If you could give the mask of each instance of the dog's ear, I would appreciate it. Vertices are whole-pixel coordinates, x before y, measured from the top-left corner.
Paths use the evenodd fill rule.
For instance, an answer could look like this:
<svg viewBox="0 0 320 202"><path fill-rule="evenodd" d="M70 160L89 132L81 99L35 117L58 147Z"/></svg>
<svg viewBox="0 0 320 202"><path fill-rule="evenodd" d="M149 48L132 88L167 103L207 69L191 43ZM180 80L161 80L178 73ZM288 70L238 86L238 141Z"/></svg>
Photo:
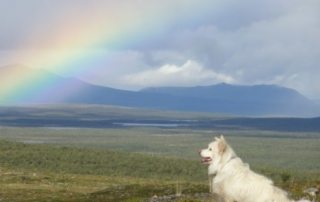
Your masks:
<svg viewBox="0 0 320 202"><path fill-rule="evenodd" d="M218 144L218 150L220 154L223 154L225 151L227 147L227 144L224 138L223 137L222 135Z"/></svg>
<svg viewBox="0 0 320 202"><path fill-rule="evenodd" d="M220 140L217 136L216 138L215 136L214 141L219 141Z"/></svg>

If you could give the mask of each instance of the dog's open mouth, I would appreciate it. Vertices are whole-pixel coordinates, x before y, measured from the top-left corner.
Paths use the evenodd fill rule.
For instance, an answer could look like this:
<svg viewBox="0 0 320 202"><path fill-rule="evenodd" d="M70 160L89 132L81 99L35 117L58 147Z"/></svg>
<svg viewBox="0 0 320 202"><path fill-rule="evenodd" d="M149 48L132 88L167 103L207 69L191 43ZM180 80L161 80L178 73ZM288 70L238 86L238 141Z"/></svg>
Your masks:
<svg viewBox="0 0 320 202"><path fill-rule="evenodd" d="M201 163L204 164L210 164L210 163L212 160L212 158L210 157L202 157L201 159Z"/></svg>

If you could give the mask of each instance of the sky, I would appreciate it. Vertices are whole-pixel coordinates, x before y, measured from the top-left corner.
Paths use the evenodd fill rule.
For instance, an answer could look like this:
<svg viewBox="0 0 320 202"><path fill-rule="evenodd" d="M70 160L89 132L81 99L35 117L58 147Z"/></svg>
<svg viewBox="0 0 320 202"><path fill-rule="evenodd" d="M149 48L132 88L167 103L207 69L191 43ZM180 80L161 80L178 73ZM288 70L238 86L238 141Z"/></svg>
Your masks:
<svg viewBox="0 0 320 202"><path fill-rule="evenodd" d="M211 85L223 82L238 85L274 84L296 89L309 98L320 99L320 0L314 0L149 0L36 0L0 0L0 67L15 64L40 70L44 69L66 77L75 77L96 84L117 88L135 90L152 86L184 86Z"/></svg>

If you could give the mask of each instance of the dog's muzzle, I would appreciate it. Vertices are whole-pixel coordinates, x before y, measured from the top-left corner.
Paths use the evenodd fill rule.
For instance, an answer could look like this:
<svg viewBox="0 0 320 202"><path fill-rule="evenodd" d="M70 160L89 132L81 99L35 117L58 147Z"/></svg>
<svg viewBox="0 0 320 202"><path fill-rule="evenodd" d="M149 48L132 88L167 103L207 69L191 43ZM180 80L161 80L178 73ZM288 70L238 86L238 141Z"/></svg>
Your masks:
<svg viewBox="0 0 320 202"><path fill-rule="evenodd" d="M199 150L198 152L201 158L201 163L204 164L209 165L211 163L212 159L212 158L208 156L204 156L202 152L203 152L203 150Z"/></svg>

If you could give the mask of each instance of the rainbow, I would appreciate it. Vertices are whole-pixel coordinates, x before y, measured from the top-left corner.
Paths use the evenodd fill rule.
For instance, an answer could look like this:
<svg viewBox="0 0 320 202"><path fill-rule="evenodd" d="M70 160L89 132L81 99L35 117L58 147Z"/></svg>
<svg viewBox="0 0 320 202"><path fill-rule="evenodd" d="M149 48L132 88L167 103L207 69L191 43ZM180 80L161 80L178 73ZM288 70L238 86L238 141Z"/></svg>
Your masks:
<svg viewBox="0 0 320 202"><path fill-rule="evenodd" d="M122 7L118 5L113 8L106 11L104 7L96 8L93 16L85 15L80 18L81 14L78 14L76 19L71 17L66 19L62 19L56 28L56 32L49 36L52 44L46 44L48 48L42 51L32 51L28 52L22 51L12 54L10 60L25 64L35 68L31 72L29 68L20 67L4 68L0 69L0 77L1 81L0 92L0 105L11 105L18 104L22 101L36 101L43 97L51 96L58 100L62 101L75 92L80 91L82 87L76 86L67 86L62 82L57 82L47 74L41 74L37 69L44 69L64 75L76 75L80 76L92 71L97 71L105 65L112 64L112 54L107 57L100 52L104 49L115 50L125 50L136 45L147 44L153 39L166 33L166 31L179 24L185 24L200 20L209 12L207 3L191 3L187 0L183 10L178 13L173 9L169 12L163 9L165 6L161 5L160 1L156 4L151 1L149 3L145 2L143 6L135 9L130 8L131 5ZM21 46L27 49L38 43L40 36L36 35L26 39ZM59 95L58 99L55 95Z"/></svg>

